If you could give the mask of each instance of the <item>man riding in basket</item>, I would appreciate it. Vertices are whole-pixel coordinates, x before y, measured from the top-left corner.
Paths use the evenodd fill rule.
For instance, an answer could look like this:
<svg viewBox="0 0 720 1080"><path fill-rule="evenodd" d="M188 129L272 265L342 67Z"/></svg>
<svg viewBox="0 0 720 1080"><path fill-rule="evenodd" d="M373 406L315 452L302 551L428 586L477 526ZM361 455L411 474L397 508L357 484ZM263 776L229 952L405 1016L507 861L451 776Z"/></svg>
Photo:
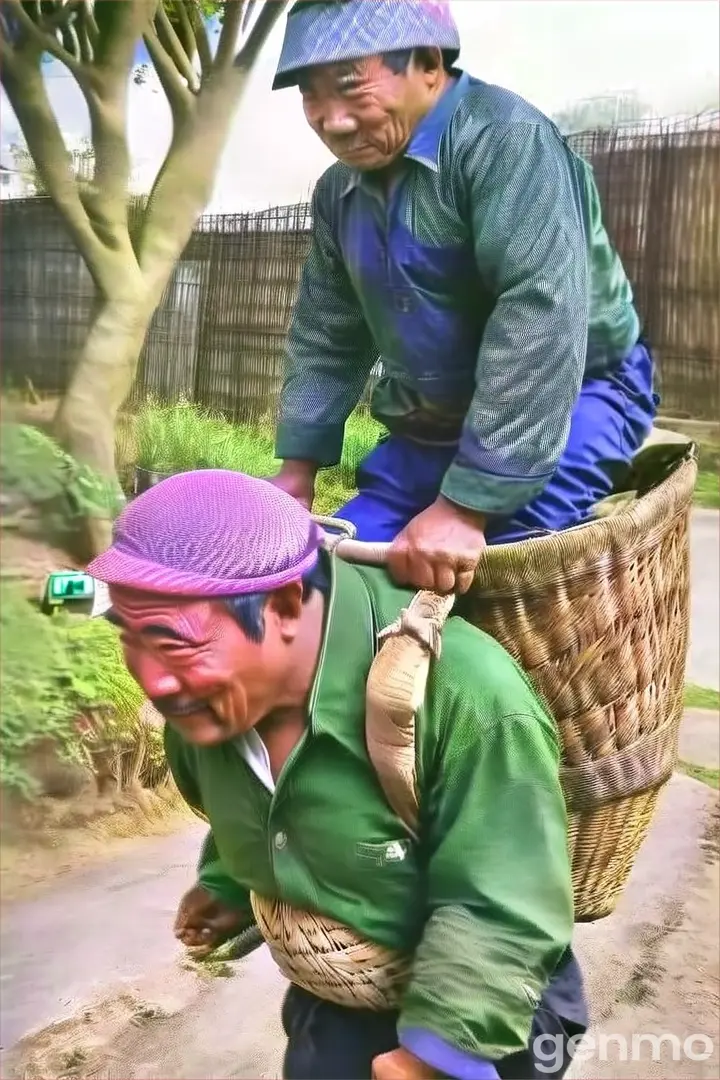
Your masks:
<svg viewBox="0 0 720 1080"><path fill-rule="evenodd" d="M300 1080L420 1080L426 1078L561 1077L587 1024L582 978L572 953L573 901L565 803L559 777L559 743L554 721L519 667L496 641L457 616L446 621L440 652L430 667L416 734L418 830L411 836L387 798L368 750L366 708L378 638L412 602L413 593L394 584L384 569L351 565L330 551L319 527L300 503L267 481L221 469L178 474L138 497L117 518L112 546L89 566L89 573L110 586L110 618L120 629L127 666L164 719L167 758L183 798L212 826L201 855L197 882L180 903L175 932L184 944L211 949L257 920L277 962L291 980L281 1013L287 1038L283 1076ZM268 932L276 906L296 919L273 936ZM344 964L332 966L332 937L342 937Z"/></svg>
<svg viewBox="0 0 720 1080"><path fill-rule="evenodd" d="M657 400L653 393L653 360L642 338L629 282L604 227L592 169L573 152L554 124L527 101L456 68L461 43L449 7L439 0L300 0L289 13L274 89L299 86L307 122L339 161L323 174L314 191L312 240L289 332L276 444L282 467L274 482L311 507L316 472L340 461L345 421L359 401L379 358L383 365L372 395L372 412L389 433L362 463L357 475L358 496L338 514L356 525L358 540L392 542L388 565L397 583L444 592L466 592L484 546L574 526L611 492L619 470L632 459L652 427Z"/></svg>

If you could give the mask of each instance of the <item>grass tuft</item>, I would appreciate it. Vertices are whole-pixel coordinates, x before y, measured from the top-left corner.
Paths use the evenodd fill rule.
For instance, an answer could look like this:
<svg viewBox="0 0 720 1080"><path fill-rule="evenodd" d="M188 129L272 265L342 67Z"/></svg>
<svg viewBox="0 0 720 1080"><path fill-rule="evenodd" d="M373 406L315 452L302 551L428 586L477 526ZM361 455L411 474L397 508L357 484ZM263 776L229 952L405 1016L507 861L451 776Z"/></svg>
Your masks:
<svg viewBox="0 0 720 1080"><path fill-rule="evenodd" d="M720 712L720 691L710 688L691 683L686 683L684 693L684 704L685 708L708 710L716 712Z"/></svg>
<svg viewBox="0 0 720 1080"><path fill-rule="evenodd" d="M699 471L697 479L693 501L695 506L706 509L720 509L720 480L717 473L708 471Z"/></svg>
<svg viewBox="0 0 720 1080"><path fill-rule="evenodd" d="M678 764L679 771L692 778L699 781L716 790L720 789L720 770L697 765L680 760Z"/></svg>

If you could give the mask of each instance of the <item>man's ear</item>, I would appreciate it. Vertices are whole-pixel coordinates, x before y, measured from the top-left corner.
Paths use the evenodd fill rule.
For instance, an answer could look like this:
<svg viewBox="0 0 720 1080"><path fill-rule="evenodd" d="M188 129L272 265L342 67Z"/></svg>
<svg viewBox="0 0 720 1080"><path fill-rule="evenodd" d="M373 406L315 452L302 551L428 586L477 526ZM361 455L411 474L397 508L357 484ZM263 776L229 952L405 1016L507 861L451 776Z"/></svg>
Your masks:
<svg viewBox="0 0 720 1080"><path fill-rule="evenodd" d="M283 636L289 640L293 638L302 613L303 603L303 586L301 581L295 581L272 591L268 596L266 607L266 617L275 618L280 625Z"/></svg>
<svg viewBox="0 0 720 1080"><path fill-rule="evenodd" d="M413 59L416 66L429 75L440 75L444 69L444 64L442 50L435 46L416 47L413 52Z"/></svg>

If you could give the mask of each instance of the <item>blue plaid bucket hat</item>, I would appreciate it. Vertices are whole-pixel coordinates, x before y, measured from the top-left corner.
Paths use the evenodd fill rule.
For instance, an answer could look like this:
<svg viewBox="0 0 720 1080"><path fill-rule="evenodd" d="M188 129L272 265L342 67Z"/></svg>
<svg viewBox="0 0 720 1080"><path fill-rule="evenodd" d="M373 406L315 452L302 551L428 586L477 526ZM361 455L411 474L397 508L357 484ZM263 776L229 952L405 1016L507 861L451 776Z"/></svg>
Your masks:
<svg viewBox="0 0 720 1080"><path fill-rule="evenodd" d="M453 63L460 51L459 34L447 0L299 0L289 11L281 54L272 89L283 89L297 84L299 72L307 67L358 59L391 51L423 47L436 47L450 54Z"/></svg>

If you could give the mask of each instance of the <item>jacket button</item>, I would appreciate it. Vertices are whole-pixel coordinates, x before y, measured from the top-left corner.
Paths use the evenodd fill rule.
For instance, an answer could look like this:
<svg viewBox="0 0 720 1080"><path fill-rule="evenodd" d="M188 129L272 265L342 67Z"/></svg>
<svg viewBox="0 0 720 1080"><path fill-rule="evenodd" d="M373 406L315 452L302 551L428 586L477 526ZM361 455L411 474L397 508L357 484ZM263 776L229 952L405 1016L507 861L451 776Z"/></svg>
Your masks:
<svg viewBox="0 0 720 1080"><path fill-rule="evenodd" d="M275 835L274 840L274 844L277 850L281 850L285 848L287 844L287 835L284 831L280 830Z"/></svg>
<svg viewBox="0 0 720 1080"><path fill-rule="evenodd" d="M395 292L394 303L395 310L401 313L406 314L412 313L416 307L415 301L411 294L406 292Z"/></svg>

